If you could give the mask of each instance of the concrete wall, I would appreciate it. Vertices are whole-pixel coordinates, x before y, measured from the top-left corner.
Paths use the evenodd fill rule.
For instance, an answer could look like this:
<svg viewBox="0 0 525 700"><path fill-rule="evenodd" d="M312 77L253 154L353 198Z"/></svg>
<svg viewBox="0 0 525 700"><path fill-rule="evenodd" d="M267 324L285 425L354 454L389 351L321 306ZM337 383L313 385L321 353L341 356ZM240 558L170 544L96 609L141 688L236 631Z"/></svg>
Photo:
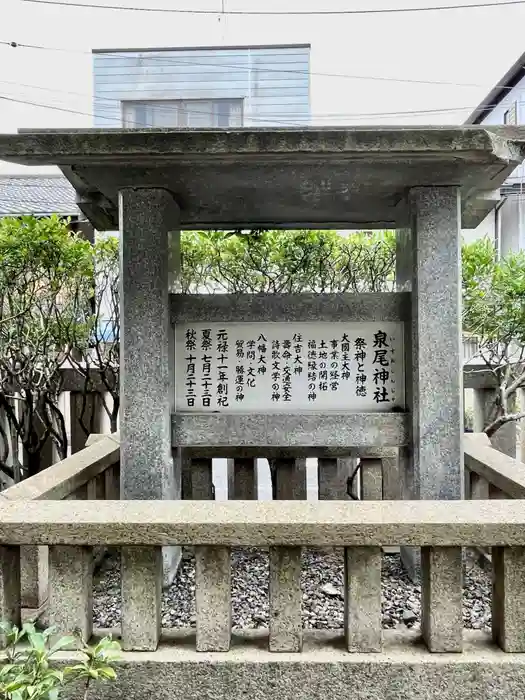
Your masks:
<svg viewBox="0 0 525 700"><path fill-rule="evenodd" d="M242 100L242 125L247 126L268 126L308 124L310 112L309 63L311 50L306 44L286 47L180 49L156 51L118 51L93 54L94 100L94 127L122 127L122 101L205 100ZM205 123L210 105L196 103L194 107L184 106L200 127L215 125ZM176 126L176 107L172 106L174 123L169 123L169 110L163 116L164 124L157 126Z"/></svg>

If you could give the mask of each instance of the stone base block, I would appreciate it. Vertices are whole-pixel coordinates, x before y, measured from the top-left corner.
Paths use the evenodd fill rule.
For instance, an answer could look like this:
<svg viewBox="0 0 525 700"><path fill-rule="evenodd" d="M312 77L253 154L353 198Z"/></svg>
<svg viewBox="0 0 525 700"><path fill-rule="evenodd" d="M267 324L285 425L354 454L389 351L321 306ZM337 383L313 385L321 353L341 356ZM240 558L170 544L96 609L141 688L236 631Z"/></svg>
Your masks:
<svg viewBox="0 0 525 700"><path fill-rule="evenodd" d="M113 700L118 697L130 700L151 700L153 688L155 700L172 700L182 696L187 700L202 700L204 688L206 697L228 700L241 697L256 700L316 700L323 697L332 700L434 700L506 700L523 697L525 686L525 654L506 654L493 648L487 640L489 636L478 633L465 633L465 652L455 655L430 654L418 641L417 635L409 632L401 634L386 630L383 653L347 653L343 648L343 638L328 632L305 633L303 653L275 654L266 650L265 633L255 632L242 638L234 637L231 652L201 653L195 651L195 638L186 636L185 643L173 645L175 634L181 640L182 633L171 632L156 652L126 652L117 670L117 682L108 684L93 684L90 688L90 700ZM80 700L83 693L67 687L63 697L69 700Z"/></svg>

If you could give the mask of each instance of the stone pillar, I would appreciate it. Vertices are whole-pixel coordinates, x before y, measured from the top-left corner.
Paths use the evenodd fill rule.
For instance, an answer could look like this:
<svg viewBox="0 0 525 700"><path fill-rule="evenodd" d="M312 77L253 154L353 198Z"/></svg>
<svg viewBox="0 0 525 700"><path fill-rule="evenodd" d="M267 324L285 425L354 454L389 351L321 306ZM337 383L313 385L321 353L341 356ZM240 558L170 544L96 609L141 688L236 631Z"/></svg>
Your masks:
<svg viewBox="0 0 525 700"><path fill-rule="evenodd" d="M121 377L120 381L121 403L121 498L126 499L179 499L181 490L179 458L173 459L171 439L171 417L174 401L174 332L170 322L169 299L171 235L179 236L179 209L171 194L164 189L128 188L120 191L121 318ZM164 550L165 584L174 575L180 556L180 548L171 547Z"/></svg>
<svg viewBox="0 0 525 700"><path fill-rule="evenodd" d="M411 413L413 449L400 450L404 494L407 498L437 500L461 499L463 490L463 412L461 310L460 196L457 187L416 187L409 192L410 229L399 231L397 257L397 285L399 291L411 291L411 322L405 324L406 408ZM418 568L418 552L402 548L402 555L408 570L415 575Z"/></svg>
<svg viewBox="0 0 525 700"><path fill-rule="evenodd" d="M411 412L413 443L413 497L417 499L461 499L463 486L462 449L463 422L461 316L460 198L457 187L422 187L411 190L409 198L411 221L411 231L401 233L402 244L398 252L405 259L398 261L398 282L401 289L412 289L412 319L406 339L407 371L407 408Z"/></svg>
<svg viewBox="0 0 525 700"><path fill-rule="evenodd" d="M491 423L495 416L494 404L496 397L496 390L492 389L475 389L474 396L473 412L474 416L473 425L474 432L483 432L486 427ZM490 439L491 443L494 448L511 457L516 458L517 454L517 434L518 428L517 423L513 421L506 424L499 428ZM509 398L509 411L515 411L518 402L516 396Z"/></svg>

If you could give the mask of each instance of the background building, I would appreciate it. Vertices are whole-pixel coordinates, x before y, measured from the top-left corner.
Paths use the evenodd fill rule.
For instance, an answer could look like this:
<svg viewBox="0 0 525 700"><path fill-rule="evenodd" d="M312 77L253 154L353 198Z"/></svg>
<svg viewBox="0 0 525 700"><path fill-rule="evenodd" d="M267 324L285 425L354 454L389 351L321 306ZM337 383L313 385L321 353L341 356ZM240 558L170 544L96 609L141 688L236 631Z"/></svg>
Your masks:
<svg viewBox="0 0 525 700"><path fill-rule="evenodd" d="M512 251L525 250L525 168L522 163L512 174L501 189L502 200L477 229L467 233L471 238L486 235L494 240L500 254L504 255ZM525 123L525 52L517 60L491 91L486 96L466 120L466 124L506 125L513 126Z"/></svg>
<svg viewBox="0 0 525 700"><path fill-rule="evenodd" d="M286 45L107 50L93 50L94 95L94 126L103 128L118 127L193 128L308 125L310 121L310 44L291 44Z"/></svg>

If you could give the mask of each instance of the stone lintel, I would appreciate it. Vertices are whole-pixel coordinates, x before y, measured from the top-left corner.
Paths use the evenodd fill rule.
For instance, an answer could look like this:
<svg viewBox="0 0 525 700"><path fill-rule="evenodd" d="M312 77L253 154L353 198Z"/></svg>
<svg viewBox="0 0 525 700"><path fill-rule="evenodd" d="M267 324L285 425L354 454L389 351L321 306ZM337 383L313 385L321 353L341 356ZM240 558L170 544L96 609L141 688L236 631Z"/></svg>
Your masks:
<svg viewBox="0 0 525 700"><path fill-rule="evenodd" d="M263 456L265 447L343 447L356 446L381 448L408 444L408 415L403 413L312 413L272 413L250 414L220 413L177 413L172 415L173 445L180 447L259 447Z"/></svg>
<svg viewBox="0 0 525 700"><path fill-rule="evenodd" d="M402 292L398 293L331 294L209 294L204 295L184 294L170 295L172 324L183 323L214 322L303 322L370 322L374 321L395 322L408 321L410 316L410 294Z"/></svg>

